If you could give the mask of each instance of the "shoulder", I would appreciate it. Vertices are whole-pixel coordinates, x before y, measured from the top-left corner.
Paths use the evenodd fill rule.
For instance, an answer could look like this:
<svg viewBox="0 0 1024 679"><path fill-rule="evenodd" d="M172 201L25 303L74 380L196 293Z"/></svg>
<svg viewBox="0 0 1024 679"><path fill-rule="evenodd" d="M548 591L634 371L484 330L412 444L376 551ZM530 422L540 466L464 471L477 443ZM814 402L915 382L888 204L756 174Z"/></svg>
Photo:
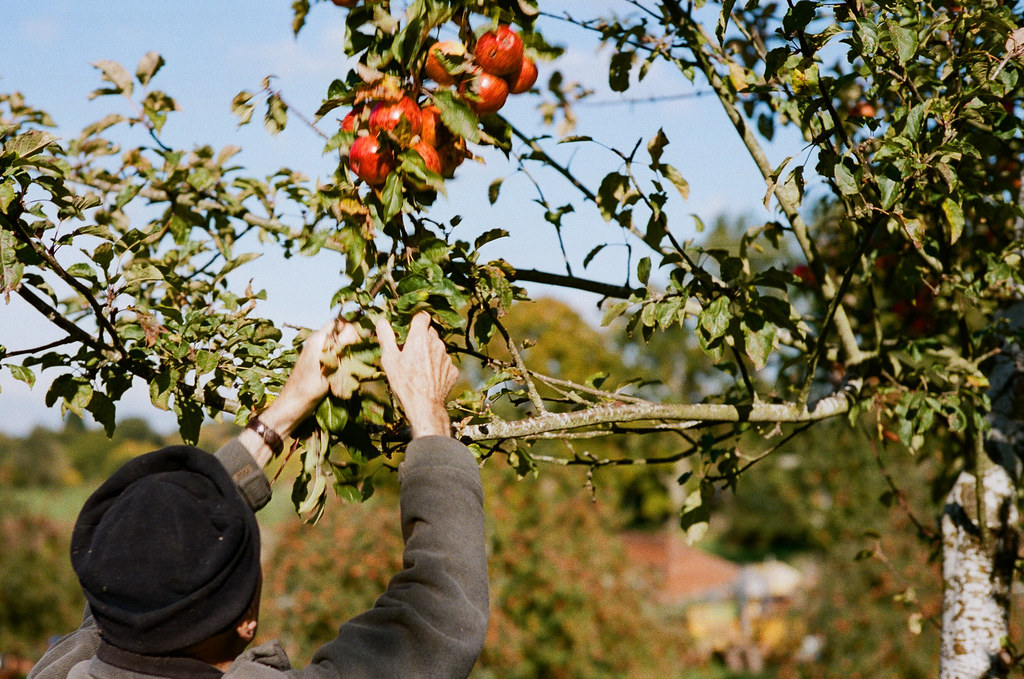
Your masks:
<svg viewBox="0 0 1024 679"><path fill-rule="evenodd" d="M88 660L84 660L73 665L67 675L67 679L89 679L90 677L89 669L90 661Z"/></svg>
<svg viewBox="0 0 1024 679"><path fill-rule="evenodd" d="M290 661L283 647L275 640L249 649L240 655L228 668L224 674L224 679L283 679L291 668Z"/></svg>

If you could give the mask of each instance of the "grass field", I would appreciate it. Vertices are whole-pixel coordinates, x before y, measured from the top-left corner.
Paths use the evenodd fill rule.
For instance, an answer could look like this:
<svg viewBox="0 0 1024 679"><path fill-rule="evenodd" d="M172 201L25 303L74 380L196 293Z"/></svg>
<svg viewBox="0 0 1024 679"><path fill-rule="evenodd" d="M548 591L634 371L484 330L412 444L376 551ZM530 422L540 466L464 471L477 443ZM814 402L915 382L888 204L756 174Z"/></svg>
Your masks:
<svg viewBox="0 0 1024 679"><path fill-rule="evenodd" d="M12 488L0 486L0 491L7 506L5 511L15 514L22 513L43 516L69 526L73 525L82 506L97 486L91 485L59 488ZM266 527L274 526L288 520L297 520L290 498L291 488L285 483L280 482L274 486L274 495L270 503L258 513L260 524Z"/></svg>

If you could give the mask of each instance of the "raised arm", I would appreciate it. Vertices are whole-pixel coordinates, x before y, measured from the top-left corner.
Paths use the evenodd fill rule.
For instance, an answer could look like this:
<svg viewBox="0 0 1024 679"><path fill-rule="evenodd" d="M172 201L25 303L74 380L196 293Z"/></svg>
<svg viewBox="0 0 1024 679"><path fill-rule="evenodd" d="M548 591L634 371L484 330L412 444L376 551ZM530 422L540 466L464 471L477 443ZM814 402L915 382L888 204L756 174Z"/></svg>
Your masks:
<svg viewBox="0 0 1024 679"><path fill-rule="evenodd" d="M404 348L398 348L392 329L385 323L377 324L384 371L412 426L414 436L400 469L402 530L405 543L402 571L395 575L372 609L343 624L336 639L318 650L310 667L295 672L303 676L335 679L404 678L461 679L469 674L483 647L488 623L488 592L482 490L478 465L470 450L450 437L444 401L458 374L436 332L429 327L429 317L423 313L413 320Z"/></svg>

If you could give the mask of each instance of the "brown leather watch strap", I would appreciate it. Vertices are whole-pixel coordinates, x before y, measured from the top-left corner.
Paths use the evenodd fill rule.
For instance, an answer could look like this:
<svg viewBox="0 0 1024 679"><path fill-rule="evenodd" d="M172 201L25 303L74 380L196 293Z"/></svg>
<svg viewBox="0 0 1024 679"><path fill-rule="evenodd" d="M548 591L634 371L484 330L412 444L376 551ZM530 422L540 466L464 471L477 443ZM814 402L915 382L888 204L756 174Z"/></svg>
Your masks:
<svg viewBox="0 0 1024 679"><path fill-rule="evenodd" d="M283 449L284 443L281 436L274 430L261 421L258 416L250 419L246 427L252 430L263 439L266 444L275 456L279 455Z"/></svg>

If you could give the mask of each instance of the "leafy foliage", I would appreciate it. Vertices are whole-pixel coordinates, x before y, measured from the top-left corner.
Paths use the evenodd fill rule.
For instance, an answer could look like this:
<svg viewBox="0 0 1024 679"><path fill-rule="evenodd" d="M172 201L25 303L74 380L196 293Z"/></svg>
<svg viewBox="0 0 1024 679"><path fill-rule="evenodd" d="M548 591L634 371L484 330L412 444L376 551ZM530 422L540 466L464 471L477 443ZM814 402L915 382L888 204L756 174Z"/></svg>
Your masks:
<svg viewBox="0 0 1024 679"><path fill-rule="evenodd" d="M6 505L0 513L0 538L5 546L3 560L0 564L0 634L4 640L3 651L13 657L37 658L45 651L49 640L56 630L71 630L80 624L84 601L78 582L68 563L69 538L63 527L51 520L16 511Z"/></svg>

